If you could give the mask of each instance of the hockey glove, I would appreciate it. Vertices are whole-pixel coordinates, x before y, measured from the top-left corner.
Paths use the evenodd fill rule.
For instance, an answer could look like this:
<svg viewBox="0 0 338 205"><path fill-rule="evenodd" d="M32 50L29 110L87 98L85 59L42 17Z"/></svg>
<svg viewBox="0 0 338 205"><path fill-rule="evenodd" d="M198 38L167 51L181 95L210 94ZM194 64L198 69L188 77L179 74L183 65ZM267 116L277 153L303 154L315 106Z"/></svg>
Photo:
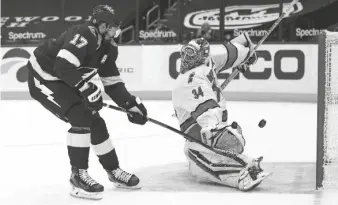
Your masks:
<svg viewBox="0 0 338 205"><path fill-rule="evenodd" d="M80 89L80 94L85 100L85 105L88 109L92 110L97 111L101 110L103 106L103 100L101 91L94 83L90 82L87 83L87 84L82 87L86 87L82 89Z"/></svg>
<svg viewBox="0 0 338 205"><path fill-rule="evenodd" d="M131 100L127 101L122 107L129 111L128 116L129 121L133 123L143 125L148 121L147 116L147 111L145 107L141 101L138 97L132 96Z"/></svg>
<svg viewBox="0 0 338 205"><path fill-rule="evenodd" d="M232 151L237 153L241 153L244 151L245 141L245 140L241 132L241 129L238 124L236 129L235 129L230 126L227 126L227 124L222 122L222 123L212 126L207 126L202 128L201 130L201 134L203 142L208 145L212 147L227 151Z"/></svg>
<svg viewBox="0 0 338 205"><path fill-rule="evenodd" d="M258 58L257 54L254 50L254 52L248 59L246 63L246 64L251 65L255 64L257 62Z"/></svg>
<svg viewBox="0 0 338 205"><path fill-rule="evenodd" d="M249 65L246 63L242 64L244 65L240 65L236 68L241 72L244 73L245 72L249 69Z"/></svg>
<svg viewBox="0 0 338 205"><path fill-rule="evenodd" d="M251 56L248 55L247 59L245 60L247 65L250 65L248 66L255 64L257 62L258 58L255 48L256 46L257 45L253 43L247 33L245 33L246 38L248 42L248 47L250 50L249 55L252 51L253 52Z"/></svg>
<svg viewBox="0 0 338 205"><path fill-rule="evenodd" d="M247 71L251 65L255 64L257 62L258 58L257 54L255 51L251 56L246 59L244 64L242 65L240 65L237 67L239 71L243 73Z"/></svg>

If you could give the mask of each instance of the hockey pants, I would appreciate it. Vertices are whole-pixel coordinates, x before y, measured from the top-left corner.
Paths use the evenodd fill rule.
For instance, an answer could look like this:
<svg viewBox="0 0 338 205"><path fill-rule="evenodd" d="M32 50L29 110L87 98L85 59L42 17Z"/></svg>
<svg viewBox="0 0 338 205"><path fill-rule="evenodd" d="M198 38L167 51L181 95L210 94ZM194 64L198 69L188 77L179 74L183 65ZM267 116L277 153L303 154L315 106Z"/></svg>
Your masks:
<svg viewBox="0 0 338 205"><path fill-rule="evenodd" d="M43 81L39 75L35 72L30 61L27 66L29 71L28 78L28 83L30 95L44 107L60 119L68 123L70 123L71 127L68 131L67 136L67 144L70 161L71 166L81 169L88 169L88 162L90 146L91 145L100 162L105 169L112 170L118 167L119 163L115 149L109 136L107 128L104 119L100 116L98 112L94 114L86 108L84 103L78 91L61 81ZM51 130L55 129L51 123Z"/></svg>

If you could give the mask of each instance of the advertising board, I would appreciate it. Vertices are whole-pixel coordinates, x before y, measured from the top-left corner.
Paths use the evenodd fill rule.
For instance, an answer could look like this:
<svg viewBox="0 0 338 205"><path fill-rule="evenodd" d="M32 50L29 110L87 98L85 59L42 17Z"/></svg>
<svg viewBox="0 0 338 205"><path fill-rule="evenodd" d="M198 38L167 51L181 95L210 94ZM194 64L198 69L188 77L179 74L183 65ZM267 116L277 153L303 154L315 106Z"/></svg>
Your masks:
<svg viewBox="0 0 338 205"><path fill-rule="evenodd" d="M305 96L306 100L314 101L316 96L317 88L317 81L318 49L317 45L311 44L268 44L261 46L258 52L259 60L246 73L240 74L229 84L224 91L230 100L281 100L286 97L291 100L300 100ZM170 92L175 84L175 80L179 73L180 57L179 52L182 45L174 45L162 46L158 45L156 46L120 46L117 65L120 69L121 76L130 91L140 93L141 95L146 94L147 98L154 99L158 99L158 93L166 93L160 98L171 99ZM27 60L34 49L33 47L27 47L23 48L1 48L1 65L0 88L1 92L28 92L27 81L27 70L26 66ZM221 82L228 77L232 70L227 70L217 75ZM211 45L211 53L216 55L222 45ZM157 93L153 95L150 93Z"/></svg>

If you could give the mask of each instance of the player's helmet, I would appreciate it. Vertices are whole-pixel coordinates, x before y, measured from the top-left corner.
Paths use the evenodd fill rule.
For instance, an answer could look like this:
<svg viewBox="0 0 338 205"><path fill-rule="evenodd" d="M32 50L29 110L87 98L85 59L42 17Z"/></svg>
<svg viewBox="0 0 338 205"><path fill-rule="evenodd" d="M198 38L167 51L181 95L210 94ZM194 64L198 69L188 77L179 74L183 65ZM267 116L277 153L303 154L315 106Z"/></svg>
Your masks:
<svg viewBox="0 0 338 205"><path fill-rule="evenodd" d="M204 63L208 59L210 50L210 45L208 41L203 38L199 38L191 40L188 44L187 44L183 46L180 53L181 57L181 65L180 72L183 73Z"/></svg>
<svg viewBox="0 0 338 205"><path fill-rule="evenodd" d="M95 24L97 24L101 22L104 22L114 27L119 27L121 26L121 22L116 16L115 12L110 6L106 5L99 5L95 7L94 7L92 15L92 22Z"/></svg>

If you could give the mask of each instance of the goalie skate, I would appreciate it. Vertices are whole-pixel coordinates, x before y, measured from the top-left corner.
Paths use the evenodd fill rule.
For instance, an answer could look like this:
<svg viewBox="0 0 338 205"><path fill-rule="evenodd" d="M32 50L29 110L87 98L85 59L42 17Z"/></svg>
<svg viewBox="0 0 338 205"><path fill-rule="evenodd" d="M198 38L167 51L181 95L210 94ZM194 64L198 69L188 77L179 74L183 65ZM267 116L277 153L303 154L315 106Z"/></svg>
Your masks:
<svg viewBox="0 0 338 205"><path fill-rule="evenodd" d="M248 191L252 190L258 186L262 181L272 174L273 173L270 173L262 171L257 174L256 171L250 170L251 169L246 169L242 171L241 170L241 175L239 178L239 190L244 191Z"/></svg>
<svg viewBox="0 0 338 205"><path fill-rule="evenodd" d="M140 189L141 187L139 184L139 178L133 174L131 174L119 168L118 168L114 170L107 170L108 177L111 182L113 182L114 186L118 188L131 189Z"/></svg>
<svg viewBox="0 0 338 205"><path fill-rule="evenodd" d="M247 166L246 169L245 169L240 172L241 174L239 178L239 190L245 191L249 191L253 189L259 185L262 181L272 174L272 173L265 172L261 169L260 164L263 159L263 157L259 157L259 158L253 160L252 163Z"/></svg>

